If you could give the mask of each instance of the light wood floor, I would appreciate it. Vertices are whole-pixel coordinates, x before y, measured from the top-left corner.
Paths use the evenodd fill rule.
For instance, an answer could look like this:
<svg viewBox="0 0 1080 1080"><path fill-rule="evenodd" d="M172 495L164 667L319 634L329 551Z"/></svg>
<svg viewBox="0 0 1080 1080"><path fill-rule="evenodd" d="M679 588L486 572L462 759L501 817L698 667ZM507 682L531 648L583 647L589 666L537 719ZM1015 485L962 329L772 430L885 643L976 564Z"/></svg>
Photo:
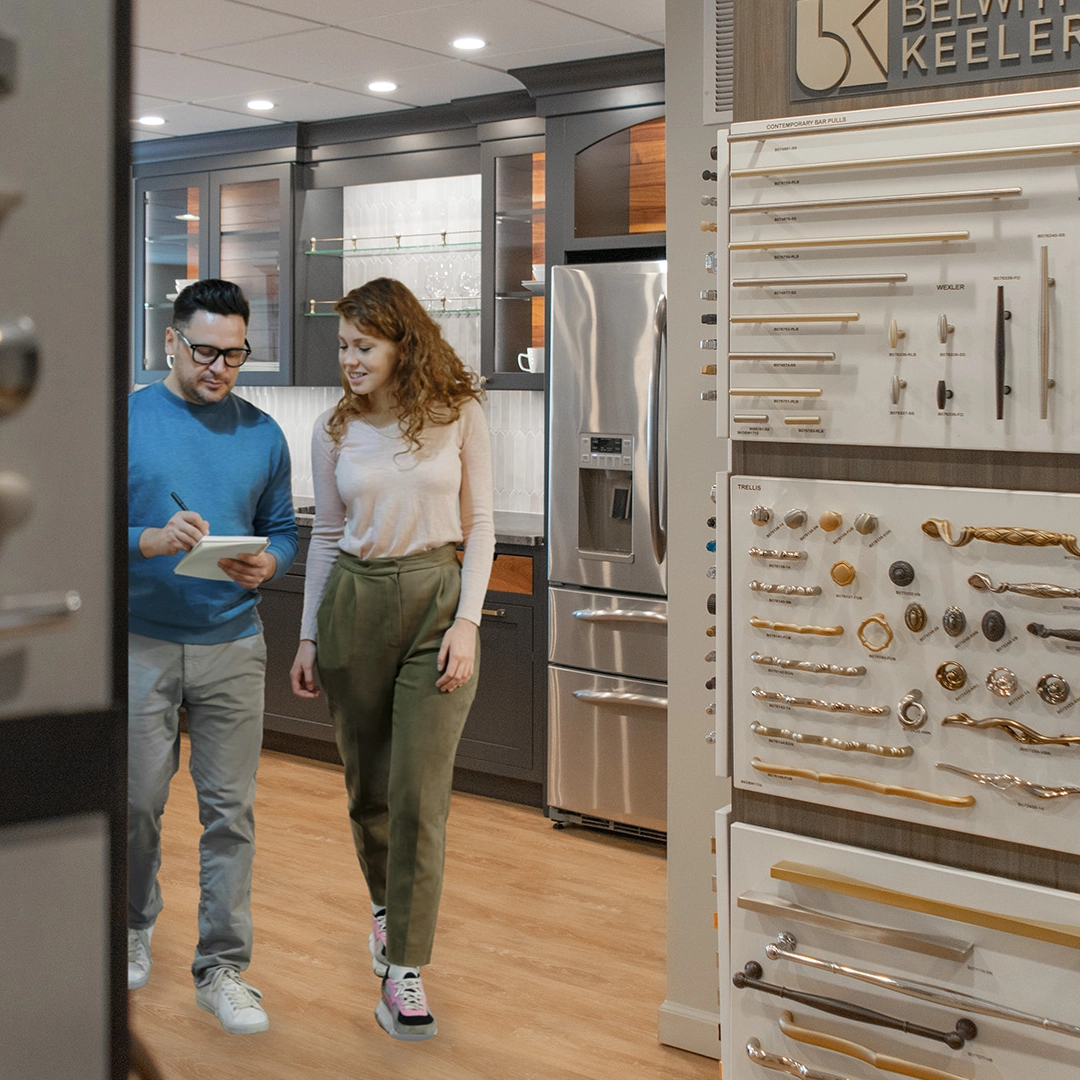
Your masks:
<svg viewBox="0 0 1080 1080"><path fill-rule="evenodd" d="M348 1077L429 1080L716 1080L717 1062L657 1044L657 1009L664 997L665 860L662 849L580 829L554 830L538 810L456 793L450 818L446 877L433 963L424 969L425 984L440 1030L434 1040L412 1044L391 1040L372 1016L380 988L366 953L370 908L345 821L342 769L281 754L264 753L259 775L253 905L255 952L247 978L262 991L272 1028L253 1037L227 1035L213 1016L196 1008L189 968L196 938L198 820L185 752L165 815L161 880L166 906L155 927L151 981L132 995L133 1024L170 1080L336 1080Z"/></svg>

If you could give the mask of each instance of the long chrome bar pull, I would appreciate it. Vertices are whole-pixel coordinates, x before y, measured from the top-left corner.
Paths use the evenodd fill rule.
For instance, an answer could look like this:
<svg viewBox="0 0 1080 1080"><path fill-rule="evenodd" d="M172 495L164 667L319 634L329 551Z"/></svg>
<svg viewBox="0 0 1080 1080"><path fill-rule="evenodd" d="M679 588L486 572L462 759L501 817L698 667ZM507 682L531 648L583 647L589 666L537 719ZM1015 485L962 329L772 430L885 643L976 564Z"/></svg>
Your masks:
<svg viewBox="0 0 1080 1080"><path fill-rule="evenodd" d="M1055 279L1049 275L1048 260L1048 247L1043 245L1040 252L1040 280L1041 284L1040 295L1039 322L1040 404L1040 419L1048 419L1048 403L1049 391L1055 384L1049 375L1050 357L1050 290L1055 284Z"/></svg>

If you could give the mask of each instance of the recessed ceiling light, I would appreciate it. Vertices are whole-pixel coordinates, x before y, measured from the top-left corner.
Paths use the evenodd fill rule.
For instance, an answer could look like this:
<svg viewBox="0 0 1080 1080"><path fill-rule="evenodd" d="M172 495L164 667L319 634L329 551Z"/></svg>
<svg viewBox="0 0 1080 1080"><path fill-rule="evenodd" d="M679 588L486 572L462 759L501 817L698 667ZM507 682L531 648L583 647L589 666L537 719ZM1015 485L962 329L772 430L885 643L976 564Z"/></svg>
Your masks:
<svg viewBox="0 0 1080 1080"><path fill-rule="evenodd" d="M247 108L254 111L267 111L271 110L275 107L275 103L269 100L263 99L254 99L247 102Z"/></svg>
<svg viewBox="0 0 1080 1080"><path fill-rule="evenodd" d="M478 50L486 47L487 42L481 38L469 36L465 36L455 39L452 43L453 47L462 50L469 51Z"/></svg>
<svg viewBox="0 0 1080 1080"><path fill-rule="evenodd" d="M165 124L166 120L162 117L154 115L144 115L146 116L139 117L137 121L140 124L147 126L160 126Z"/></svg>
<svg viewBox="0 0 1080 1080"><path fill-rule="evenodd" d="M381 93L386 93L391 92L397 89L397 84L388 80L377 80L368 84L367 88L371 91Z"/></svg>
<svg viewBox="0 0 1080 1080"><path fill-rule="evenodd" d="M199 215L190 213L184 213L179 215L175 215L175 219L181 221L200 221Z"/></svg>

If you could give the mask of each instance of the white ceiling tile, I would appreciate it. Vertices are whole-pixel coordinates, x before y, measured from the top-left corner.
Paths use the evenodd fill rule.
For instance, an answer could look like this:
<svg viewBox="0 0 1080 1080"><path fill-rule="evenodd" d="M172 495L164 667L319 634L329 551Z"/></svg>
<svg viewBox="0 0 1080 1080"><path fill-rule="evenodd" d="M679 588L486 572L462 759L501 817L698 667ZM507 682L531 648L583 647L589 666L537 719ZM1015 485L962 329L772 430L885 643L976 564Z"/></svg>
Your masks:
<svg viewBox="0 0 1080 1080"><path fill-rule="evenodd" d="M400 110L412 106L398 101L389 101L364 94L350 92L346 89L310 84L305 84L276 90L267 96L276 106L272 111L258 114L267 119L282 122L308 122ZM245 115L254 115L246 108L247 94L225 98L200 100L199 104Z"/></svg>
<svg viewBox="0 0 1080 1080"><path fill-rule="evenodd" d="M157 97L148 95L134 94L131 99L131 115L135 117L149 113L166 106L178 104L177 100Z"/></svg>
<svg viewBox="0 0 1080 1080"><path fill-rule="evenodd" d="M334 29L322 29L299 34L273 38L249 44L202 50L199 55L204 59L218 60L307 82L333 82L344 77L366 77L367 81L383 78L394 79L395 72L409 66L431 64L433 57L417 50L389 43L349 31Z"/></svg>
<svg viewBox="0 0 1080 1080"><path fill-rule="evenodd" d="M665 22L665 0L533 0L536 6L554 8L629 33L656 40L663 41Z"/></svg>
<svg viewBox="0 0 1080 1080"><path fill-rule="evenodd" d="M151 129L140 128L137 124L130 125L133 131L151 131L154 135L175 136L197 134L260 126L272 126L276 123L250 114L245 116L197 105L177 104L154 110L167 121L164 126Z"/></svg>
<svg viewBox="0 0 1080 1080"><path fill-rule="evenodd" d="M362 30L365 20L385 15L388 7L386 0L234 0L254 8L311 19L333 26ZM459 0L393 0L393 11L401 13L446 6Z"/></svg>
<svg viewBox="0 0 1080 1080"><path fill-rule="evenodd" d="M403 69L397 76L398 88L392 95L396 100L418 106L446 103L452 99L513 91L524 89L519 81L502 71L458 60L447 60L426 66ZM362 89L369 80L362 78L335 80L333 84L346 89Z"/></svg>
<svg viewBox="0 0 1080 1080"><path fill-rule="evenodd" d="M572 46L553 46L542 48L527 48L491 57L500 67L511 69L608 56L615 56L650 50L655 47L644 42L639 38L625 35L583 42Z"/></svg>
<svg viewBox="0 0 1080 1080"><path fill-rule="evenodd" d="M138 0L134 8L135 38L140 45L173 53L191 53L203 48L239 43L314 28L312 21L262 10L228 0L183 0L182 4L171 0Z"/></svg>
<svg viewBox="0 0 1080 1080"><path fill-rule="evenodd" d="M142 48L135 48L133 60L133 89L135 93L176 100L189 101L208 96L223 96L235 94L263 95L279 87L291 85L303 80L243 69L199 58L185 57Z"/></svg>

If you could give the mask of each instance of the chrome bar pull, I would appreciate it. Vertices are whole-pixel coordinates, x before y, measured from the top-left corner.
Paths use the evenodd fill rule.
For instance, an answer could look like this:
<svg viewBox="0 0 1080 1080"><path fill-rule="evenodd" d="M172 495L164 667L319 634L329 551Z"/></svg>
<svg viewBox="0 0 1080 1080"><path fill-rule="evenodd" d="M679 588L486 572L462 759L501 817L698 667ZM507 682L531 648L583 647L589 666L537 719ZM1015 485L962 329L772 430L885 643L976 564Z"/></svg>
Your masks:
<svg viewBox="0 0 1080 1080"><path fill-rule="evenodd" d="M82 606L80 594L73 590L64 592L52 592L0 598L0 635L14 635L57 628L66 623Z"/></svg>
<svg viewBox="0 0 1080 1080"><path fill-rule="evenodd" d="M668 621L666 614L658 611L615 609L579 609L572 613L574 618L588 622L633 622L658 624L666 626Z"/></svg>
<svg viewBox="0 0 1080 1080"><path fill-rule="evenodd" d="M596 705L617 707L627 705L666 711L668 704L667 698L655 697L648 695L626 692L580 690L572 692L575 698L584 702Z"/></svg>
<svg viewBox="0 0 1080 1080"><path fill-rule="evenodd" d="M1055 279L1049 275L1048 258L1048 247L1043 245L1040 254L1040 302L1038 328L1039 334L1040 394L1040 419L1048 419L1048 405L1049 391L1056 384L1050 377L1050 290L1055 284Z"/></svg>

